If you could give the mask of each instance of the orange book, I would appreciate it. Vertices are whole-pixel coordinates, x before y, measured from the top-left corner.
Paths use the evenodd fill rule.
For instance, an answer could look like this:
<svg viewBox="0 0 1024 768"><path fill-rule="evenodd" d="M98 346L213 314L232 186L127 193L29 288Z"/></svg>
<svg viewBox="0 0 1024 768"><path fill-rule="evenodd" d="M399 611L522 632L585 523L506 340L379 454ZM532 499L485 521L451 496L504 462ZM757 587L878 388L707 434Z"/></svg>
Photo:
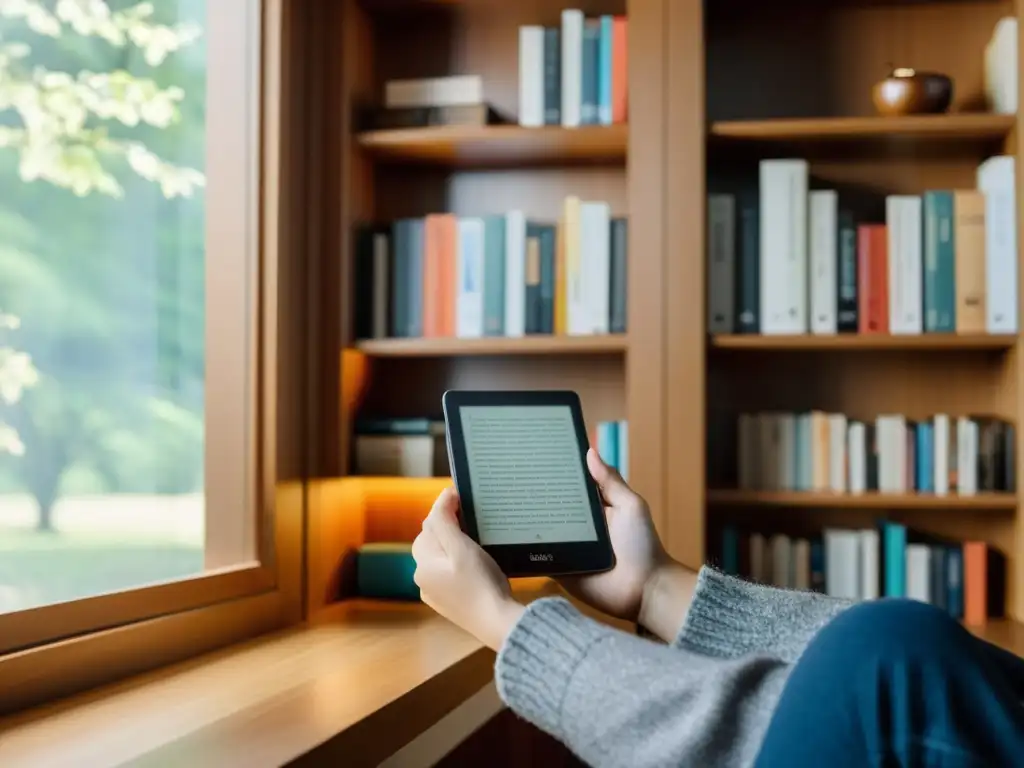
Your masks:
<svg viewBox="0 0 1024 768"><path fill-rule="evenodd" d="M457 217L453 214L438 215L439 244L438 331L441 337L454 337L456 330L458 231Z"/></svg>
<svg viewBox="0 0 1024 768"><path fill-rule="evenodd" d="M987 591L987 548L984 542L972 541L963 543L964 599L964 620L966 624L974 626L984 624L986 620L988 600Z"/></svg>
<svg viewBox="0 0 1024 768"><path fill-rule="evenodd" d="M958 190L953 192L954 202L954 243L955 325L957 333L986 333L985 199L983 193L975 190Z"/></svg>
<svg viewBox="0 0 1024 768"><path fill-rule="evenodd" d="M561 335L567 333L567 300L566 277L565 248L565 220L563 215L556 226L555 269L554 314L554 333Z"/></svg>
<svg viewBox="0 0 1024 768"><path fill-rule="evenodd" d="M812 489L816 491L827 491L830 487L830 426L828 413L819 411L813 411L810 416L811 420L812 462Z"/></svg>
<svg viewBox="0 0 1024 768"><path fill-rule="evenodd" d="M885 225L869 224L859 226L857 230L858 264L858 329L860 333L888 334L889 330L888 309L888 276L887 231Z"/></svg>
<svg viewBox="0 0 1024 768"><path fill-rule="evenodd" d="M441 336L442 304L441 287L443 282L442 267L442 215L432 214L425 217L424 228L422 300L423 314L423 336L428 338Z"/></svg>
<svg viewBox="0 0 1024 768"><path fill-rule="evenodd" d="M627 47L628 33L627 20L626 16L615 16L612 22L612 123L625 123L628 118L628 80Z"/></svg>

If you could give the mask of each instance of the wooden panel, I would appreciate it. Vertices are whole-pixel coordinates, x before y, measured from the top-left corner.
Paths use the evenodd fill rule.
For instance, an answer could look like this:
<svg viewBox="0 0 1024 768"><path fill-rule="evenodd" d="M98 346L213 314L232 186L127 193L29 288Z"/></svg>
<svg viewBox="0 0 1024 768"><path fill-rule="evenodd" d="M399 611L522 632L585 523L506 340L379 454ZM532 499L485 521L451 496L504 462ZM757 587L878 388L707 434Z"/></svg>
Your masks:
<svg viewBox="0 0 1024 768"><path fill-rule="evenodd" d="M983 350L996 351L1012 348L1017 342L1017 335L966 335L944 334L902 335L863 334L817 335L809 334L788 336L778 335L713 335L708 342L712 348L726 350L787 350L902 351L934 350L938 352L954 350Z"/></svg>
<svg viewBox="0 0 1024 768"><path fill-rule="evenodd" d="M802 140L828 142L856 142L896 140L920 142L930 141L953 145L962 142L1003 140L1015 126L1015 115L963 114L917 115L890 117L881 116L719 121L712 124L710 134L713 139L766 142Z"/></svg>
<svg viewBox="0 0 1024 768"><path fill-rule="evenodd" d="M876 493L848 494L790 491L756 491L721 489L708 490L707 499L709 506L804 508L893 510L902 509L955 510L972 510L1003 515L1016 509L1017 499L1016 494L1004 493L980 493L973 495L957 495L937 496L930 494L904 494Z"/></svg>
<svg viewBox="0 0 1024 768"><path fill-rule="evenodd" d="M1021 418L1024 414L1024 345L1020 333L1022 329L1020 299L1024 294L1024 271L1021 267L1020 252L1020 243L1024 243L1024 217L1017 215L1018 268L1018 326L1017 345L1010 356L1003 387L1008 396L1013 398L1017 425L1017 478L1024 477L1024 458L1021 454ZM1012 617L1018 620L1024 619L1024 543L1024 507L1018 506L1016 525L1011 551L1015 554L1011 570L1012 576L1009 607ZM1024 133L1024 111L1018 109L1016 128L1007 143L1005 151L1016 153L1016 190L1018 212L1020 208L1020 201L1024 199L1024 174L1022 170L1020 150L1020 138ZM1024 19L1024 2L1016 2L1016 15L1019 26ZM1018 82L1018 89L1024 89L1024 78ZM1018 49L1018 72L1021 64L1020 53Z"/></svg>
<svg viewBox="0 0 1024 768"><path fill-rule="evenodd" d="M525 768L529 766L544 766L548 768L583 768L587 765L574 756L564 745L514 714L509 710L504 710L478 730L436 764L436 768L460 768L474 765L492 768Z"/></svg>
<svg viewBox="0 0 1024 768"><path fill-rule="evenodd" d="M666 168L666 276L665 280L666 370L666 500L669 516L666 543L670 552L688 566L696 568L704 561L703 543L705 456L702 444L693 437L704 434L705 364L704 229L705 225L704 154L704 90L703 3L698 0L672 0L668 4L668 59Z"/></svg>
<svg viewBox="0 0 1024 768"><path fill-rule="evenodd" d="M871 85L888 75L888 64L946 73L954 79L953 111L977 111L981 108L983 53L997 19L1013 11L1011 2L969 2L867 6L830 3L801 4L799 12L781 13L777 4L726 1L709 4L712 10L708 23L708 114L711 120L782 117L863 116L875 114L871 99Z"/></svg>
<svg viewBox="0 0 1024 768"><path fill-rule="evenodd" d="M624 352L628 345L628 337L623 334L609 335L588 335L582 336L540 335L515 338L493 337L474 339L444 338L403 338L364 340L357 343L357 348L369 355L377 357L431 357L499 355L539 355L556 356Z"/></svg>

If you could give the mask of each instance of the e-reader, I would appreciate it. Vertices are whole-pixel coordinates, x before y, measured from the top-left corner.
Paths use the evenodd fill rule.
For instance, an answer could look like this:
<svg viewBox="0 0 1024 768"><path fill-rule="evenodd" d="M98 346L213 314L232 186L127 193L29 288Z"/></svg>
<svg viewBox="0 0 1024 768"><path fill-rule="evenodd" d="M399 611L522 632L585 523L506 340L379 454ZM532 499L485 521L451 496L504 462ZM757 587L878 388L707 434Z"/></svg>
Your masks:
<svg viewBox="0 0 1024 768"><path fill-rule="evenodd" d="M579 396L572 391L446 391L442 400L451 473L460 498L462 529L488 552L507 576L563 575L606 571L615 564L600 493L585 464L588 441Z"/></svg>

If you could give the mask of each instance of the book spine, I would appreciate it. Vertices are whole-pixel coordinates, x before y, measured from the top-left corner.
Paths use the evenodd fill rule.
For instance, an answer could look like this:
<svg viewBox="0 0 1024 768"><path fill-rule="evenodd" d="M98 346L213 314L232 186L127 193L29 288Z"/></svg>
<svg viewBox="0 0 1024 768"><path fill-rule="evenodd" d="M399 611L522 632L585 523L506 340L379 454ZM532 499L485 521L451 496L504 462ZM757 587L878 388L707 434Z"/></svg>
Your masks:
<svg viewBox="0 0 1024 768"><path fill-rule="evenodd" d="M505 248L506 244L505 227L505 216L493 215L484 219L484 336L504 336L506 290Z"/></svg>
<svg viewBox="0 0 1024 768"><path fill-rule="evenodd" d="M559 125L561 121L561 89L562 77L560 32L558 28L544 28L544 48L543 52L544 80L543 94L544 104L544 125Z"/></svg>
<svg viewBox="0 0 1024 768"><path fill-rule="evenodd" d="M523 211L509 211L506 216L505 233L506 237L505 250L505 304L504 335L511 337L521 337L525 332L525 298L526 220Z"/></svg>
<svg viewBox="0 0 1024 768"><path fill-rule="evenodd" d="M736 261L736 329L738 333L755 334L760 330L760 297L759 272L760 262L759 203L756 193L740 194L738 202L739 212L739 226Z"/></svg>
<svg viewBox="0 0 1024 768"><path fill-rule="evenodd" d="M605 464L617 469L618 451L618 423L613 421L598 422L597 429L597 447L598 455Z"/></svg>
<svg viewBox="0 0 1024 768"><path fill-rule="evenodd" d="M810 230L810 246L811 332L820 335L830 335L837 333L837 293L838 255L837 251L838 213L838 194L832 190L815 190L810 193L809 204Z"/></svg>
<svg viewBox="0 0 1024 768"><path fill-rule="evenodd" d="M409 257L409 268L408 272L409 282L408 294L409 306L406 316L407 324L407 336L414 338L423 337L423 294L424 272L424 219L410 219Z"/></svg>
<svg viewBox="0 0 1024 768"><path fill-rule="evenodd" d="M924 225L923 229L924 245L923 295L924 317L924 331L950 333L955 331L954 249L953 236L953 195L947 191L928 191L924 197Z"/></svg>
<svg viewBox="0 0 1024 768"><path fill-rule="evenodd" d="M886 198L886 222L888 238L888 263L889 315L890 332L894 334L918 334L922 332L921 311L921 278L922 272L921 221L921 198L917 196L891 195Z"/></svg>
<svg viewBox="0 0 1024 768"><path fill-rule="evenodd" d="M985 196L986 228L985 250L986 258L986 328L989 333L1001 333L1016 334L1018 329L1018 296L1017 237L1015 167L1016 158L1012 156L996 156L981 164L977 173L977 187Z"/></svg>
<svg viewBox="0 0 1024 768"><path fill-rule="evenodd" d="M477 75L459 75L446 77L388 81L385 85L385 107L392 108L453 106L466 105L477 105L485 103L482 78Z"/></svg>
<svg viewBox="0 0 1024 768"><path fill-rule="evenodd" d="M582 261L581 203L578 197L570 196L565 199L564 224L565 250L565 284L567 300L566 305L566 332L572 335L589 334L588 323L590 317L584 289L584 271Z"/></svg>
<svg viewBox="0 0 1024 768"><path fill-rule="evenodd" d="M616 16L613 21L612 62L612 119L614 123L626 123L628 114L628 24L626 16Z"/></svg>
<svg viewBox="0 0 1024 768"><path fill-rule="evenodd" d="M613 17L609 15L600 16L599 25L598 80L598 123L604 125L612 124L613 55Z"/></svg>
<svg viewBox="0 0 1024 768"><path fill-rule="evenodd" d="M413 107L375 110L368 115L364 121L367 130L380 130L448 125L465 125L480 126L488 124L492 118L492 111L485 103L442 107Z"/></svg>
<svg viewBox="0 0 1024 768"><path fill-rule="evenodd" d="M561 18L561 115L562 125L568 127L576 127L581 124L583 39L583 12L576 9L564 9Z"/></svg>
<svg viewBox="0 0 1024 768"><path fill-rule="evenodd" d="M853 214L845 210L839 212L838 235L837 321L837 330L841 333L856 333L858 329L858 288L857 264L858 260L856 227Z"/></svg>
<svg viewBox="0 0 1024 768"><path fill-rule="evenodd" d="M477 338L483 336L484 320L483 264L484 248L484 221L478 218L459 219L458 286L456 320L456 336L463 338Z"/></svg>
<svg viewBox="0 0 1024 768"><path fill-rule="evenodd" d="M580 122L583 125L594 125L599 123L598 106L598 87L600 36L600 21L596 19L584 19L582 42L581 100Z"/></svg>
<svg viewBox="0 0 1024 768"><path fill-rule="evenodd" d="M808 331L807 229L808 165L805 160L763 160L760 164L760 212L761 232L760 255L760 284L761 332L765 334L800 334Z"/></svg>
<svg viewBox="0 0 1024 768"><path fill-rule="evenodd" d="M628 274L627 263L628 241L628 226L626 218L616 218L611 221L611 272L609 332L614 333L625 333L627 329L627 284Z"/></svg>
<svg viewBox="0 0 1024 768"><path fill-rule="evenodd" d="M357 298L354 316L354 332L357 339L373 338L373 316L376 305L367 301L365 297L375 297L373 279L375 230L371 227L361 227L356 231L355 246L355 263L353 279Z"/></svg>
<svg viewBox="0 0 1024 768"><path fill-rule="evenodd" d="M735 237L735 197L727 194L710 194L707 201L708 262L707 271L708 280L707 291L707 330L713 334L725 334L733 332L734 307Z"/></svg>
<svg viewBox="0 0 1024 768"><path fill-rule="evenodd" d="M955 232L953 237L955 245L956 332L961 333L984 333L986 328L985 221L985 200L982 193L972 190L959 190L954 193Z"/></svg>
<svg viewBox="0 0 1024 768"><path fill-rule="evenodd" d="M421 290L422 322L422 335L427 338L441 337L441 305L443 300L442 291L442 263L440 226L441 222L439 213L426 216L424 223L423 272Z"/></svg>
<svg viewBox="0 0 1024 768"><path fill-rule="evenodd" d="M519 30L519 124L528 127L537 127L544 124L544 29L539 26L521 26Z"/></svg>
<svg viewBox="0 0 1024 768"><path fill-rule="evenodd" d="M605 334L609 333L610 300L610 207L606 202L581 202L580 211L580 252L581 278L585 319L582 332L592 334Z"/></svg>
<svg viewBox="0 0 1024 768"><path fill-rule="evenodd" d="M389 308L391 257L390 238L387 233L378 231L373 236L373 257L372 294L363 294L373 296L372 304L373 310L371 320L371 336L378 339L385 338L389 335Z"/></svg>
<svg viewBox="0 0 1024 768"><path fill-rule="evenodd" d="M555 334L555 289L556 231L555 227L549 225L544 227L540 235L541 303L541 333Z"/></svg>
<svg viewBox="0 0 1024 768"><path fill-rule="evenodd" d="M620 474L624 480L628 482L629 476L629 433L627 420L619 420L618 425L618 457L617 466Z"/></svg>
<svg viewBox="0 0 1024 768"><path fill-rule="evenodd" d="M540 235L532 226L528 226L526 244L525 303L525 334L532 335L542 333L543 312L541 292L541 254Z"/></svg>
<svg viewBox="0 0 1024 768"><path fill-rule="evenodd" d="M392 223L392 239L394 246L393 275L391 286L391 324L393 336L404 337L408 335L408 320L410 276L411 226L409 220L399 220Z"/></svg>

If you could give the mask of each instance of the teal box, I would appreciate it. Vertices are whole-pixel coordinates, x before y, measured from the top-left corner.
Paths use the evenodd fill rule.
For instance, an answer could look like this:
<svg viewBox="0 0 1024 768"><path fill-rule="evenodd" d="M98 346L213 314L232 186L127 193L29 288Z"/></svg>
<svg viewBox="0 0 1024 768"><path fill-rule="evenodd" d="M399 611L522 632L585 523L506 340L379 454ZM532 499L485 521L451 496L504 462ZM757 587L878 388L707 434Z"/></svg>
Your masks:
<svg viewBox="0 0 1024 768"><path fill-rule="evenodd" d="M356 595L363 598L420 601L420 592L414 581L414 575L416 567L410 544L392 543L372 543L360 547L356 554Z"/></svg>

